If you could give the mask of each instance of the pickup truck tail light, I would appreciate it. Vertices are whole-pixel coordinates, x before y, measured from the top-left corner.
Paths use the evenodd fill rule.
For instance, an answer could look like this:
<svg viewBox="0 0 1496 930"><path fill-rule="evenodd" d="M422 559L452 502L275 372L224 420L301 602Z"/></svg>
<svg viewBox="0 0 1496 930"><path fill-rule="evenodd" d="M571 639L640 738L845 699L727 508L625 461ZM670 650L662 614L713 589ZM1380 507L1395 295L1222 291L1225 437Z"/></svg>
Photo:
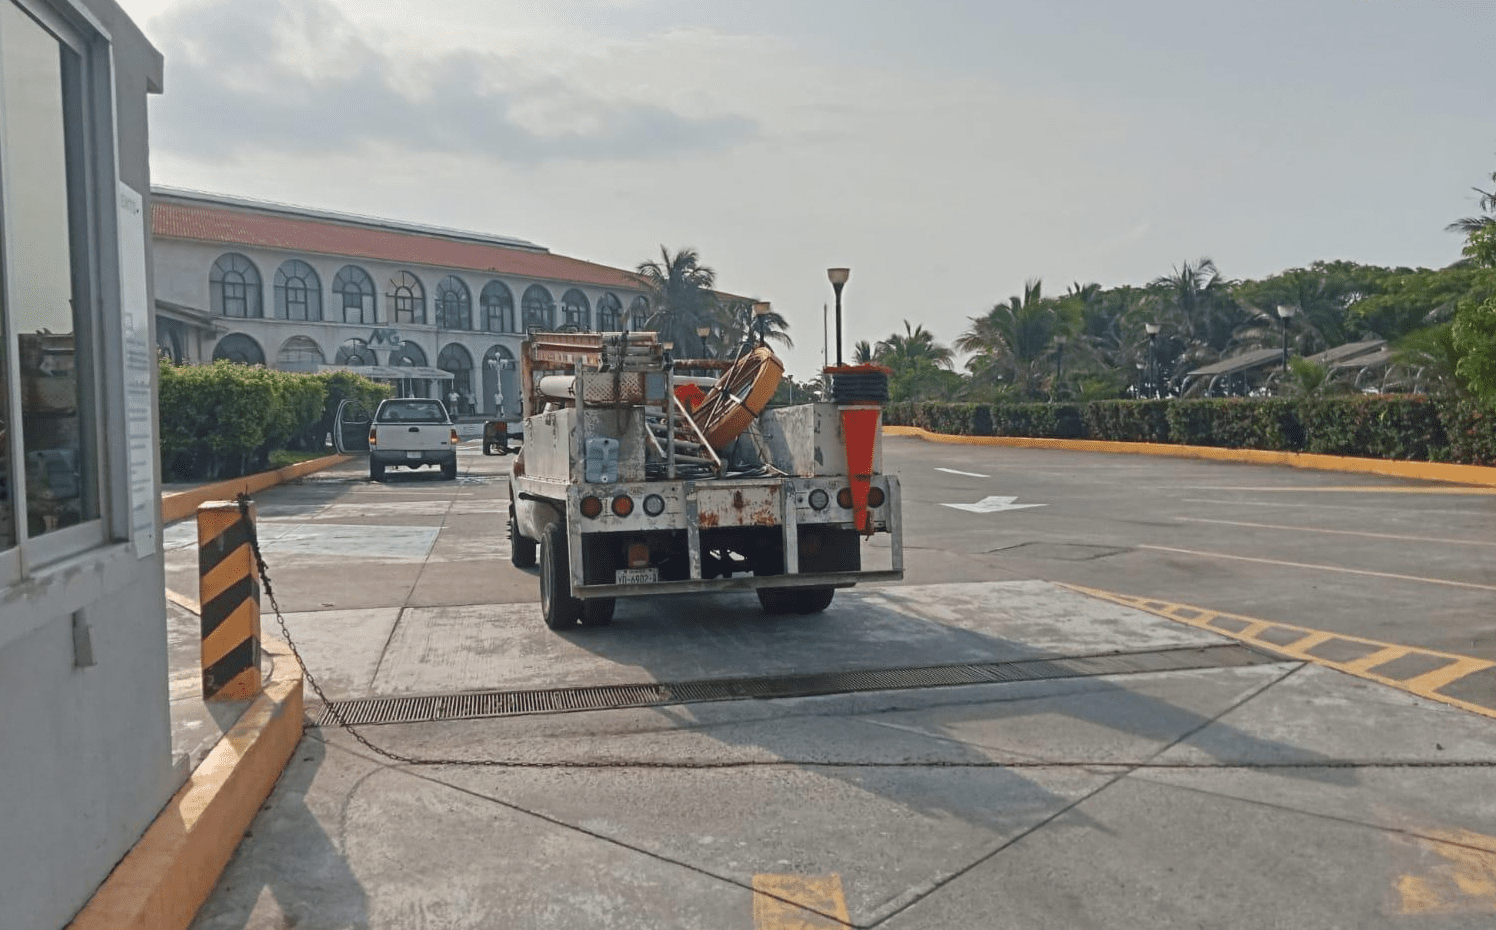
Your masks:
<svg viewBox="0 0 1496 930"><path fill-rule="evenodd" d="M377 432L375 429L371 428L369 433L368 442L371 449L377 446Z"/></svg>
<svg viewBox="0 0 1496 930"><path fill-rule="evenodd" d="M455 446L459 443L458 431L453 427L450 432L450 443Z"/></svg>

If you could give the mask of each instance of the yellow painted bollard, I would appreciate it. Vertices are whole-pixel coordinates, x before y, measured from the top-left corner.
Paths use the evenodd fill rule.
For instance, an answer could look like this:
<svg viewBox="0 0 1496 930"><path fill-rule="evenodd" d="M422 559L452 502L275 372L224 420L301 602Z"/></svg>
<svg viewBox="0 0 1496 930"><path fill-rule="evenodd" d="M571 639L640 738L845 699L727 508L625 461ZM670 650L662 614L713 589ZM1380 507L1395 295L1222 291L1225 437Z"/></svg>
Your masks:
<svg viewBox="0 0 1496 930"><path fill-rule="evenodd" d="M230 501L214 501L201 504L197 511L201 615L203 694L206 700L240 700L252 698L262 690L260 663L261 655L260 592L255 561L250 543L256 512L253 502L242 515L238 503Z"/></svg>

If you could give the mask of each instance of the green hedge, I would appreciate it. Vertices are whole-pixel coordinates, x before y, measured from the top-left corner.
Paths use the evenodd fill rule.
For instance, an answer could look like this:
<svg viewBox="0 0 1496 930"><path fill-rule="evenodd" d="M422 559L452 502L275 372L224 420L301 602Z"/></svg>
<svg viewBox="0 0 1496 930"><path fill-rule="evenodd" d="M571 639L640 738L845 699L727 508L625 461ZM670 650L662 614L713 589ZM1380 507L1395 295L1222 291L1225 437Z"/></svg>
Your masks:
<svg viewBox="0 0 1496 930"><path fill-rule="evenodd" d="M1303 399L1259 399L1119 400L1074 404L976 404L898 403L885 408L885 422L891 425L910 425L949 434L1079 438L1108 441L1167 443L1496 466L1496 409L1472 400L1404 395L1382 395Z"/></svg>
<svg viewBox="0 0 1496 930"><path fill-rule="evenodd" d="M160 446L163 481L219 480L268 469L271 451L286 448L312 452L322 450L338 400L349 395L370 404L389 394L388 388L348 373L300 374L234 364L223 360L207 366L176 366L164 360L160 366L159 392Z"/></svg>

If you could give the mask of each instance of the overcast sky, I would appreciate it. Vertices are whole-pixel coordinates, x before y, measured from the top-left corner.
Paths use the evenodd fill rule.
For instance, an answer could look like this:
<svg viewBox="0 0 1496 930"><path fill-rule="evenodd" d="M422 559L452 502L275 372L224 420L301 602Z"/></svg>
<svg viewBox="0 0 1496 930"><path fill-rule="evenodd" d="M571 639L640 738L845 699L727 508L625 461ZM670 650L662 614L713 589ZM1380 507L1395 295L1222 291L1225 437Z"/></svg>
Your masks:
<svg viewBox="0 0 1496 930"><path fill-rule="evenodd" d="M665 247L695 246L726 291L770 300L791 322L790 373L806 378L819 368L828 265L853 269L844 294L844 355L856 339L879 340L910 319L949 344L978 316L1037 276L1056 294L1072 283L1140 284L1205 255L1229 277L1259 277L1320 259L1437 267L1459 258L1460 238L1443 227L1477 209L1472 185L1487 187L1496 162L1496 0L584 0L118 0L166 56L166 94L151 101L154 183L514 236L565 254L630 269Z"/></svg>

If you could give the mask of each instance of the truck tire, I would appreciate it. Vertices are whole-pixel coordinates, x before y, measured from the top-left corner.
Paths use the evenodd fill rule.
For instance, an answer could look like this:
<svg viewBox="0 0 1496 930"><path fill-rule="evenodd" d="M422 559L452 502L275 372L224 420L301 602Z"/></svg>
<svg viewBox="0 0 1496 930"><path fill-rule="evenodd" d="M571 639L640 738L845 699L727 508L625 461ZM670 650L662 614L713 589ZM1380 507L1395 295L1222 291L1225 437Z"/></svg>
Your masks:
<svg viewBox="0 0 1496 930"><path fill-rule="evenodd" d="M511 552L511 564L518 568L530 568L535 566L537 562L537 542L525 537L519 531L516 519L511 509L508 528Z"/></svg>
<svg viewBox="0 0 1496 930"><path fill-rule="evenodd" d="M490 456L494 454L492 444L486 440L483 444L482 454L486 456Z"/></svg>
<svg viewBox="0 0 1496 930"><path fill-rule="evenodd" d="M575 626L582 614L582 602L571 595L567 541L564 525L559 522L553 522L545 528L540 544L540 595L543 618L549 628L559 630Z"/></svg>
<svg viewBox="0 0 1496 930"><path fill-rule="evenodd" d="M588 627L597 627L606 626L611 623L615 610L616 598L590 598L582 601L581 624Z"/></svg>
<svg viewBox="0 0 1496 930"><path fill-rule="evenodd" d="M836 589L828 585L815 587L783 588L758 588L757 593L762 609L766 612L776 614L810 614L823 611L832 603Z"/></svg>
<svg viewBox="0 0 1496 930"><path fill-rule="evenodd" d="M384 478L384 473L385 467L383 463L370 460L370 481L382 481Z"/></svg>
<svg viewBox="0 0 1496 930"><path fill-rule="evenodd" d="M452 459L442 463L441 468L442 476L444 480L455 480L457 476L457 463L455 455Z"/></svg>

